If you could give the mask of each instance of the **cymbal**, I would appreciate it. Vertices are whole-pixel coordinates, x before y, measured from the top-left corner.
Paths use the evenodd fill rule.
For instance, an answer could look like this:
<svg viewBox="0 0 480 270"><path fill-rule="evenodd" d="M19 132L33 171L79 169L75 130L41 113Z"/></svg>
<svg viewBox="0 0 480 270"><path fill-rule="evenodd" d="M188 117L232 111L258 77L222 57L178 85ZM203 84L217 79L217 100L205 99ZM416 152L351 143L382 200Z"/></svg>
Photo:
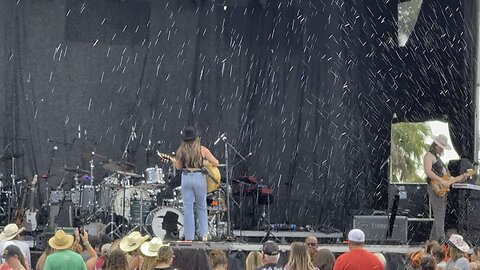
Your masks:
<svg viewBox="0 0 480 270"><path fill-rule="evenodd" d="M137 174L132 172L120 171L118 171L114 172L122 175L127 176L134 178L142 178L142 175Z"/></svg>
<svg viewBox="0 0 480 270"><path fill-rule="evenodd" d="M134 164L129 162L123 161L117 161L109 160L108 162L103 164L102 167L107 170L114 172L122 171L121 172L131 171L135 166Z"/></svg>
<svg viewBox="0 0 480 270"><path fill-rule="evenodd" d="M23 156L25 154L23 153L15 153L13 154L12 154L4 156L0 156L0 162L3 161L7 161L12 159L13 158L18 158Z"/></svg>
<svg viewBox="0 0 480 270"><path fill-rule="evenodd" d="M85 159L89 160L93 158L97 158L105 160L107 160L109 159L105 156L98 154L94 152L87 152L89 153L85 153L84 156Z"/></svg>
<svg viewBox="0 0 480 270"><path fill-rule="evenodd" d="M65 167L64 166L63 171L72 172L70 173L85 174L90 174L90 171L85 170L78 168L71 168Z"/></svg>

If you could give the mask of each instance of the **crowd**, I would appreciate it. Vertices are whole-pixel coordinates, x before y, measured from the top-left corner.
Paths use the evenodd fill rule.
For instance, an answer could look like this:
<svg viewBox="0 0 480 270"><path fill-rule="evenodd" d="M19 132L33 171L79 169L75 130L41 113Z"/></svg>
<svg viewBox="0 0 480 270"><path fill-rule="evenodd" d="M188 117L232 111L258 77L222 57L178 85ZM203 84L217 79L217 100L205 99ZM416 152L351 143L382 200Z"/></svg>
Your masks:
<svg viewBox="0 0 480 270"><path fill-rule="evenodd" d="M149 236L144 236L139 232L135 231L118 240L104 239L89 236L88 232L76 230L70 234L58 229L48 241L48 247L40 257L34 267L32 267L29 246L17 238L23 230L15 224L8 224L0 235L0 252L3 262L0 266L0 270L65 270L173 270L172 265L175 259L175 253L169 244L163 243L161 239L155 237L149 240ZM312 236L306 238L304 242L295 242L291 244L287 263L279 263L281 252L277 243L270 241L265 242L260 251L251 251L246 258L245 265L245 270L340 270L387 269L386 261L384 255L380 253L371 253L364 247L365 235L360 229L354 229L349 232L347 242L349 251L336 258L330 250L320 247L317 238ZM447 240L440 243L433 241L428 241L423 249L407 254L406 270L467 270L480 269L480 251L478 247L470 248L461 235L451 232ZM221 250L212 250L208 252L209 269L218 270L227 270L228 262L226 254Z"/></svg>

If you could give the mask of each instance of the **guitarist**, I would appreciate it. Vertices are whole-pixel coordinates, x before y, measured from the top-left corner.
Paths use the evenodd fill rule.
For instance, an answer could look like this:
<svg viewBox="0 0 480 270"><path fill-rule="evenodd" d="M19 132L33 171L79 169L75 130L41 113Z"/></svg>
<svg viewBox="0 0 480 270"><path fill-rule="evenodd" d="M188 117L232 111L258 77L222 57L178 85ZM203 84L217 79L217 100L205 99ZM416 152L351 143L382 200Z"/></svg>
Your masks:
<svg viewBox="0 0 480 270"><path fill-rule="evenodd" d="M195 233L194 202L196 209L196 216L198 220L199 229L198 229L200 236L203 241L207 241L208 235L208 220L206 200L207 190L206 177L202 168L207 162L215 166L219 166L219 161L213 156L209 149L201 145L200 141L200 137L194 127L186 127L181 133L182 141L176 152L174 164L177 169L182 171L181 179L182 195L184 211L184 224L185 240L194 241Z"/></svg>
<svg viewBox="0 0 480 270"><path fill-rule="evenodd" d="M423 163L424 171L427 177L427 181L428 185L427 189L430 203L434 217L434 220L429 238L429 240L440 240L445 238L445 224L444 226L446 212L447 196L438 196L434 191L440 187L447 188L451 185L453 178L449 176L446 167L440 158L444 154L444 149L449 150L452 148L448 143L448 138L444 135L441 134L434 138L434 139L423 159ZM460 178L460 180L464 180L468 178L468 176L465 172ZM432 182L438 183L436 185L432 183Z"/></svg>

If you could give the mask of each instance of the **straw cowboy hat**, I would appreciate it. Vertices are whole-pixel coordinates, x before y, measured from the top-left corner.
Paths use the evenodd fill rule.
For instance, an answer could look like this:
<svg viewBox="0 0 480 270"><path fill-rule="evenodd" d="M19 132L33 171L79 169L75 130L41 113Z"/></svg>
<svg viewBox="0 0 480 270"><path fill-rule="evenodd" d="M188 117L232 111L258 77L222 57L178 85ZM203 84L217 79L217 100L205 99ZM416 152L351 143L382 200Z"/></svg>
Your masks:
<svg viewBox="0 0 480 270"><path fill-rule="evenodd" d="M433 142L434 142L440 147L443 149L447 150L451 150L451 146L448 144L448 140L446 136L442 134L439 135L433 138Z"/></svg>
<svg viewBox="0 0 480 270"><path fill-rule="evenodd" d="M0 241L6 241L10 240L14 238L19 234L25 230L25 228L18 228L18 226L14 223L10 224L8 224L4 229L2 233L0 233Z"/></svg>
<svg viewBox="0 0 480 270"><path fill-rule="evenodd" d="M54 236L50 238L48 242L50 246L51 247L56 250L62 250L67 249L71 247L74 241L74 237L71 235L66 234L63 230L57 230Z"/></svg>
<svg viewBox="0 0 480 270"><path fill-rule="evenodd" d="M156 257L159 249L163 246L168 246L171 244L164 244L160 238L155 237L150 241L145 242L141 245L140 249L142 253L143 254L148 257Z"/></svg>
<svg viewBox="0 0 480 270"><path fill-rule="evenodd" d="M141 235L138 231L134 231L128 235L123 238L120 242L119 246L122 251L126 252L130 252L136 250L140 245L146 241L149 237L148 235L144 236Z"/></svg>
<svg viewBox="0 0 480 270"><path fill-rule="evenodd" d="M456 234L452 234L448 240L449 244L450 244L454 246L463 252L468 252L470 248L468 244L466 243L461 235Z"/></svg>

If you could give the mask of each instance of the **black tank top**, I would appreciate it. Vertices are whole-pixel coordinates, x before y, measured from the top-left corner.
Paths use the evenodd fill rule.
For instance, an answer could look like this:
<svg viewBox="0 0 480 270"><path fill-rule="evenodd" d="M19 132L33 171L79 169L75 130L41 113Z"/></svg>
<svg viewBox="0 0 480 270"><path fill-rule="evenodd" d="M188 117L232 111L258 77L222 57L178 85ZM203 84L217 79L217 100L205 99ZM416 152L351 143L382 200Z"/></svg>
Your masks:
<svg viewBox="0 0 480 270"><path fill-rule="evenodd" d="M446 171L446 168L443 162L438 156L434 154L435 158L436 156L436 161L432 166L432 170L437 176L442 177L444 173L444 168ZM427 183L429 184L431 183L431 179L427 177Z"/></svg>

